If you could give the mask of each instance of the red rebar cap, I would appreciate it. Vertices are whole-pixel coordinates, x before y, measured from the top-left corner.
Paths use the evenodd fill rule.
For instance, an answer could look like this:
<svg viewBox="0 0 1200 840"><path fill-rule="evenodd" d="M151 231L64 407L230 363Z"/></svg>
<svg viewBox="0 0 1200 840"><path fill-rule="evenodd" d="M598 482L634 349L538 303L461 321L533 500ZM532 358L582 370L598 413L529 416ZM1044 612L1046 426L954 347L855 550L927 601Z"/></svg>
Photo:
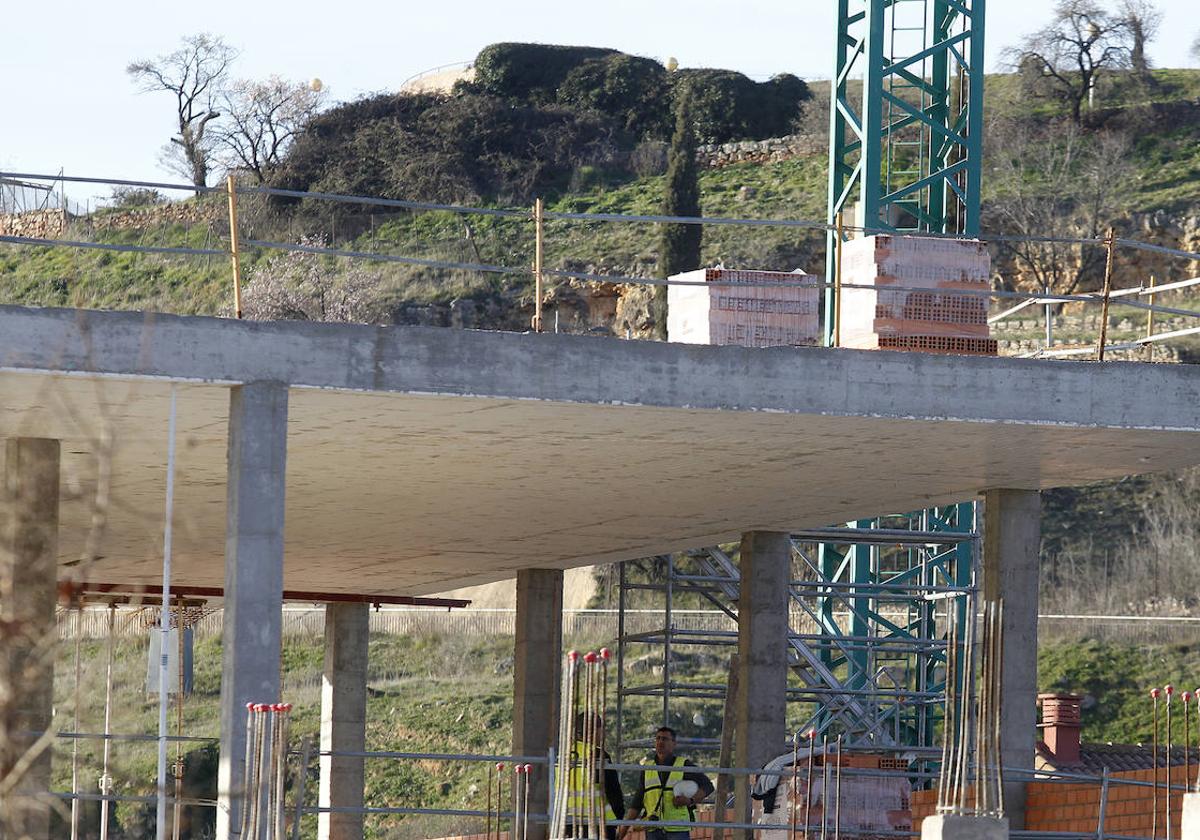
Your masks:
<svg viewBox="0 0 1200 840"><path fill-rule="evenodd" d="M1169 699L1173 695L1175 690L1173 685L1169 684L1165 686L1165 692Z"/></svg>
<svg viewBox="0 0 1200 840"><path fill-rule="evenodd" d="M1156 687L1150 690L1150 697L1156 700L1160 697L1160 689Z"/></svg>
<svg viewBox="0 0 1200 840"><path fill-rule="evenodd" d="M246 702L246 708L248 712L250 712L254 711L255 707L256 704L252 702L248 702L247 704Z"/></svg>
<svg viewBox="0 0 1200 840"><path fill-rule="evenodd" d="M572 662L576 661L579 657L579 652L572 650L567 653L567 659Z"/></svg>
<svg viewBox="0 0 1200 840"><path fill-rule="evenodd" d="M513 768L516 775L521 775L523 771L523 765L517 764Z"/></svg>
<svg viewBox="0 0 1200 840"><path fill-rule="evenodd" d="M600 649L599 653L599 657L603 660L608 661L611 657L611 651L606 647Z"/></svg>
<svg viewBox="0 0 1200 840"><path fill-rule="evenodd" d="M289 712L293 710L293 704L289 703L282 703L281 706L281 710L285 712Z"/></svg>
<svg viewBox="0 0 1200 840"><path fill-rule="evenodd" d="M533 769L531 764L525 764L524 767L524 771L527 775L532 773L532 769Z"/></svg>
<svg viewBox="0 0 1200 840"><path fill-rule="evenodd" d="M501 771L503 770L505 766L503 762L498 762L496 765L496 769L497 771Z"/></svg>
<svg viewBox="0 0 1200 840"><path fill-rule="evenodd" d="M815 739L817 733L815 729L810 729L807 734L807 736L810 740Z"/></svg>
<svg viewBox="0 0 1200 840"><path fill-rule="evenodd" d="M584 656L584 661L589 664L594 664L597 660L597 656L595 652L589 650Z"/></svg>
<svg viewBox="0 0 1200 840"><path fill-rule="evenodd" d="M1190 702L1192 696L1191 692L1185 690L1182 694L1182 699L1185 703Z"/></svg>

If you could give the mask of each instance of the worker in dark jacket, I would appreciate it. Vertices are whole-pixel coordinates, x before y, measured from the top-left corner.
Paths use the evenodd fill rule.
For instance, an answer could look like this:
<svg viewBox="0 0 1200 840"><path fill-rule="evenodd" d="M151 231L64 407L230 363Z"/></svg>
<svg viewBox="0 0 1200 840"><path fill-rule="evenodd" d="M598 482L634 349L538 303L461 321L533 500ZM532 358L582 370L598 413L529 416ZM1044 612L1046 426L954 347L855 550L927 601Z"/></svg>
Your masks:
<svg viewBox="0 0 1200 840"><path fill-rule="evenodd" d="M695 822L694 808L711 794L715 788L707 776L698 772L688 772L683 768L696 766L693 762L675 754L677 736L674 729L664 726L656 731L653 764L673 768L669 770L647 770L643 772L638 789L625 816L627 820L640 819L665 822ZM665 826L661 828L647 828L647 840L690 840L690 828ZM629 831L630 826L623 826L619 837L623 838Z"/></svg>

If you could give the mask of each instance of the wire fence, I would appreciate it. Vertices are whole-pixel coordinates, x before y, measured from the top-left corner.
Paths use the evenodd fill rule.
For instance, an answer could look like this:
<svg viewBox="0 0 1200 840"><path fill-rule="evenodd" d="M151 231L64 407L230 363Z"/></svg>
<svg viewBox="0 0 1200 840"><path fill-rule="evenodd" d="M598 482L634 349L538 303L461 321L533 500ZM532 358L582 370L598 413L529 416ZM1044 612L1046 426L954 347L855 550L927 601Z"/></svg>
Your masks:
<svg viewBox="0 0 1200 840"><path fill-rule="evenodd" d="M887 234L908 239L968 239L989 244L1022 243L1105 249L1113 259L1127 249L1185 262L1200 262L1200 253L1108 234L1101 237L1018 236L989 232L976 237L856 226L801 219L690 217L622 213L532 212L526 209L473 207L451 204L249 186L203 187L173 183L0 171L0 184L58 184L62 196L67 184L82 183L120 188L183 191L193 194L225 195L230 199L232 223L237 225L236 200L298 200L306 206L354 206L371 210L355 219L355 229L341 231L343 240L375 246L376 210L380 211L380 224L387 224L387 213L449 213L461 219L465 233L453 243L431 243L429 247L411 246L409 253L393 253L361 247L334 247L330 244L257 237L255 230L242 231L241 247L267 252L287 252L403 266L418 270L537 282L539 300L553 290L540 282L595 282L625 286L773 286L826 288L824 276L783 281L667 279L575 266L570 254L570 234L560 232L568 245L558 268L544 268L537 277L525 259L553 225L581 225L589 229L604 225L702 225L708 228L771 229L821 235L835 233ZM1190 277L1159 285L1152 278L1131 288L1113 289L1106 283L1103 292L1058 294L1046 289L1037 292L1000 288L954 290L955 297L977 296L1013 304L988 319L993 326L1035 306L1044 309L1046 341L1037 346L1016 347L1024 355L1068 358L1094 355L1103 358L1106 351L1141 351L1155 344L1200 334L1199 310L1164 303L1200 286L1200 277ZM0 244L72 248L208 259L229 257L232 247L229 224L212 223L202 245L194 248L148 242L101 242L59 236L2 235ZM1101 307L1100 341L1056 347L1053 332L1058 308L1065 304ZM1144 334L1107 341L1109 307L1132 309L1126 333L1133 327L1132 318L1146 319ZM486 258L471 228L471 218L515 225L511 230L493 232L488 254L506 258L501 261ZM929 291L923 286L887 285L889 292ZM843 282L841 289L880 289L876 284ZM1175 319L1155 333L1153 316ZM279 219L264 228L280 231ZM331 225L331 240L339 239Z"/></svg>
<svg viewBox="0 0 1200 840"><path fill-rule="evenodd" d="M1045 641L1091 639L1138 645L1161 645L1193 642L1200 629L1200 617L1182 616L1064 614L1040 614L1038 626L1039 638ZM370 612L369 627L372 634L406 636L490 637L515 635L516 610L503 608L444 611L425 608L383 607ZM565 610L563 614L563 635L569 638L614 640L618 632L618 610L605 609ZM73 611L60 610L58 620L59 638L65 640L107 638L109 630L108 607L85 608L77 618ZM711 633L736 633L737 624L729 615L717 610L676 610L671 611L670 630L685 637L688 632ZM325 608L289 606L283 609L282 632L285 637L318 640L324 637ZM664 630L665 616L661 610L626 610L625 633L646 634ZM223 610L208 610L192 625L196 640L219 637L222 631ZM146 621L119 620L113 623L115 637L128 639L144 637L155 620L149 615ZM791 615L792 626L803 630L807 615ZM850 613L837 613L835 619L848 620ZM122 607L117 611L129 613L136 611Z"/></svg>

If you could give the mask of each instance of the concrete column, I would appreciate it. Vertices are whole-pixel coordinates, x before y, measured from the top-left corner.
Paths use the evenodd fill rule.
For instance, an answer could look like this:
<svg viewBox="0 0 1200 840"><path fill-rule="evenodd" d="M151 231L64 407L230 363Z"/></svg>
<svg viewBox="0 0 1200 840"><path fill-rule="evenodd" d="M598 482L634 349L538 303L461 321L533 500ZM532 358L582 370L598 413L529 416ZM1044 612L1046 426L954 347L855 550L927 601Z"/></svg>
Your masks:
<svg viewBox="0 0 1200 840"><path fill-rule="evenodd" d="M735 764L739 767L760 767L786 750L786 694L788 667L787 644L791 547L789 533L749 532L742 537L740 557L740 587L738 605L738 634L739 672L736 705ZM748 821L751 806L748 777L739 777L735 786L736 813L739 821ZM754 832L743 833L750 840Z"/></svg>
<svg viewBox="0 0 1200 840"><path fill-rule="evenodd" d="M563 571L555 569L527 569L518 571L516 587L516 614L514 668L513 755L544 755L554 743L558 732L562 659ZM530 813L548 813L547 767L533 764L529 803ZM546 840L547 826L530 822L528 840Z"/></svg>
<svg viewBox="0 0 1200 840"><path fill-rule="evenodd" d="M241 836L241 817L245 796L246 702L278 702L280 689L281 624L283 572L285 479L288 391L285 383L257 382L231 388L228 442L227 515L222 688L220 704L220 750L217 821L217 840L230 840Z"/></svg>
<svg viewBox="0 0 1200 840"><path fill-rule="evenodd" d="M0 650L0 694L8 695L8 713L0 716L0 779L7 778L15 765L37 743L37 734L48 730L52 723L57 562L58 546L60 443L54 439L16 438L6 441L2 495L6 515L0 516L4 529L0 544ZM0 836L43 840L49 836L50 802L33 798L50 790L51 752L45 748L16 782L12 799L0 802Z"/></svg>
<svg viewBox="0 0 1200 840"><path fill-rule="evenodd" d="M365 603L330 603L325 606L325 652L321 708L320 751L364 752L365 746L369 621L370 605ZM364 801L364 759L360 757L321 755L320 763L319 806L362 808ZM318 817L318 839L323 840L363 840L363 814L321 813Z"/></svg>
<svg viewBox="0 0 1200 840"><path fill-rule="evenodd" d="M997 489L986 491L984 515L983 588L985 599L1003 599L1003 641L1000 746L1001 761L1005 767L1033 769L1036 737L1037 654L1037 624L1039 592L1040 496L1039 491ZM1025 829L1025 780L1008 775L1004 787L1005 804L1009 824L1013 830Z"/></svg>

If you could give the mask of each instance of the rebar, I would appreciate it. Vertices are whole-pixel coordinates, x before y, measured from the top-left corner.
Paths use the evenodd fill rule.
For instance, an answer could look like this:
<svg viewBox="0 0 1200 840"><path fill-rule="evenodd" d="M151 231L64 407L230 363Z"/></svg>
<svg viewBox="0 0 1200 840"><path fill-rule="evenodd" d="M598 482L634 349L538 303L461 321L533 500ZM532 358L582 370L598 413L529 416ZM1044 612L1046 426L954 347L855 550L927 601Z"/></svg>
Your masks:
<svg viewBox="0 0 1200 840"><path fill-rule="evenodd" d="M1152 711L1153 720L1152 727L1152 829L1151 840L1157 840L1158 834L1158 815L1159 811L1158 798L1158 750L1159 726L1158 703L1161 690L1156 687L1151 689Z"/></svg>
<svg viewBox="0 0 1200 840"><path fill-rule="evenodd" d="M1191 784L1190 763L1190 710L1191 692L1185 690L1181 696L1183 703L1184 725L1184 737L1183 741L1184 753L1184 778L1183 785L1185 790L1189 789Z"/></svg>
<svg viewBox="0 0 1200 840"><path fill-rule="evenodd" d="M822 735L822 775L821 814L821 840L827 840L828 835L827 831L830 799L830 785L829 746L828 735Z"/></svg>
<svg viewBox="0 0 1200 840"><path fill-rule="evenodd" d="M809 840L810 820L812 802L814 758L816 729L809 729L808 734L809 745L808 752L805 803L804 826L803 840Z"/></svg>
<svg viewBox="0 0 1200 840"><path fill-rule="evenodd" d="M843 755L842 750L842 742L843 736L839 734L836 741L837 762L835 774L834 821L834 840L840 840L841 816L841 790L842 768Z"/></svg>
<svg viewBox="0 0 1200 840"><path fill-rule="evenodd" d="M1166 728L1165 743L1166 766L1165 813L1165 832L1167 840L1171 840L1172 836L1171 811L1171 805L1173 785L1172 758L1172 702L1174 691L1173 685L1167 684L1164 690L1166 696L1165 707Z"/></svg>
<svg viewBox="0 0 1200 840"><path fill-rule="evenodd" d="M799 740L800 734L798 730L792 736L792 762L791 787L789 795L789 840L796 840L797 826L797 808L798 780Z"/></svg>

